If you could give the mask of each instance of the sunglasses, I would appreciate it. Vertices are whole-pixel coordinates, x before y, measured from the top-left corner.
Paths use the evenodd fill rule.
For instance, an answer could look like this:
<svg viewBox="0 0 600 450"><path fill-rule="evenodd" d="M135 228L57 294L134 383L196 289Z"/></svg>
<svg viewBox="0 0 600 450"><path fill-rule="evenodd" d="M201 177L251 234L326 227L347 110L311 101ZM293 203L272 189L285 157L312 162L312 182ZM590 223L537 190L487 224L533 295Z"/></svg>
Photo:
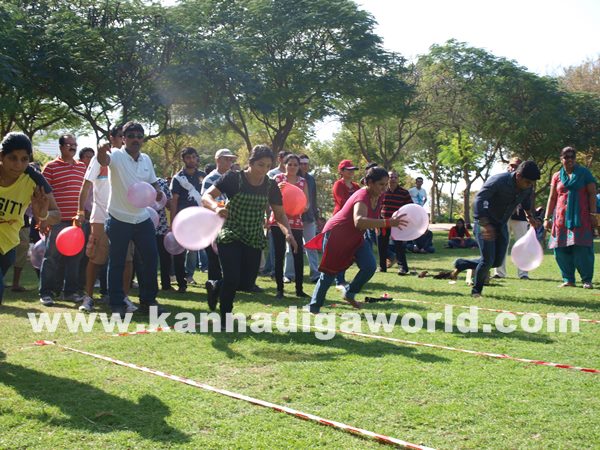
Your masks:
<svg viewBox="0 0 600 450"><path fill-rule="evenodd" d="M144 134L138 134L128 133L127 135L126 133L126 138L131 139L142 139L144 138Z"/></svg>

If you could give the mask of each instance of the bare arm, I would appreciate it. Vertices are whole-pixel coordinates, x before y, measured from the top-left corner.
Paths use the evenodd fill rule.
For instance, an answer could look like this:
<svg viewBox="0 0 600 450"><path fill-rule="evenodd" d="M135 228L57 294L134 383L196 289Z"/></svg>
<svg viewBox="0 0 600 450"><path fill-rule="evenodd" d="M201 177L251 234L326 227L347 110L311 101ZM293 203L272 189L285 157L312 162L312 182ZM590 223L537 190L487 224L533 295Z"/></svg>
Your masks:
<svg viewBox="0 0 600 450"><path fill-rule="evenodd" d="M282 205L273 205L272 203L271 207L273 211L275 219L277 222L279 227L283 233L287 241L292 248L294 253L297 253L298 249L298 245L293 236L289 224L287 217L285 213Z"/></svg>
<svg viewBox="0 0 600 450"><path fill-rule="evenodd" d="M90 180L84 180L80 192L78 202L78 210L77 214L74 219L80 227L85 221L85 216L84 205L88 197L90 189L94 186Z"/></svg>
<svg viewBox="0 0 600 450"><path fill-rule="evenodd" d="M397 226L402 229L407 225L407 221L403 218L407 215L403 214L395 218L385 219L373 218L369 218L366 203L358 202L354 206L353 215L355 227L360 230L364 230L372 228L385 228L389 226Z"/></svg>
<svg viewBox="0 0 600 450"><path fill-rule="evenodd" d="M554 210L556 205L557 199L557 192L554 183L552 183L550 193L547 204L546 209L544 220L544 227L546 230L550 230L552 225L552 218Z"/></svg>
<svg viewBox="0 0 600 450"><path fill-rule="evenodd" d="M34 216L40 225L40 229L42 230L49 226L53 225L60 222L61 216L53 195L52 193L46 194L42 187L37 187L34 191L31 200L32 209Z"/></svg>
<svg viewBox="0 0 600 450"><path fill-rule="evenodd" d="M98 162L103 166L108 166L110 163L110 155L108 154L108 150L110 150L110 144L106 143L98 148L97 157Z"/></svg>
<svg viewBox="0 0 600 450"><path fill-rule="evenodd" d="M202 197L202 205L206 208L211 210L215 212L224 218L227 218L228 212L225 206L220 206L219 202L215 199L221 195L221 191L217 187L213 185L208 189Z"/></svg>

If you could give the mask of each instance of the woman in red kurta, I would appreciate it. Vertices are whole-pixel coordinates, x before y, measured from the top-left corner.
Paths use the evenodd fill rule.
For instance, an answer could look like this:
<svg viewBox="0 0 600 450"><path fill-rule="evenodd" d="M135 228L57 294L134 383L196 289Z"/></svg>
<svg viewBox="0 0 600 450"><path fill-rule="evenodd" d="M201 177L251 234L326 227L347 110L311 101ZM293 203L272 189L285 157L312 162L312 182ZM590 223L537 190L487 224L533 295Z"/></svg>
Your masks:
<svg viewBox="0 0 600 450"><path fill-rule="evenodd" d="M360 185L352 180L355 175L355 171L359 169L354 166L351 160L342 160L338 165L338 169L340 177L334 184L333 187L334 206L333 215L335 215L344 205L353 193L360 189Z"/></svg>
<svg viewBox="0 0 600 450"><path fill-rule="evenodd" d="M312 240L313 246L322 241L323 255L319 269L321 273L314 290L309 307L311 312L318 313L323 305L327 291L338 273L345 271L355 260L360 270L345 290L344 299L355 308L360 308L361 304L355 300L355 296L374 274L376 269L376 261L372 250L372 246L365 242L363 236L366 229L373 228L387 228L391 226L405 226L406 222L402 217L384 219L380 218L382 193L387 189L388 175L386 169L375 167L368 171L365 178L366 187L355 192L346 202L342 209L329 220L325 226L322 233Z"/></svg>

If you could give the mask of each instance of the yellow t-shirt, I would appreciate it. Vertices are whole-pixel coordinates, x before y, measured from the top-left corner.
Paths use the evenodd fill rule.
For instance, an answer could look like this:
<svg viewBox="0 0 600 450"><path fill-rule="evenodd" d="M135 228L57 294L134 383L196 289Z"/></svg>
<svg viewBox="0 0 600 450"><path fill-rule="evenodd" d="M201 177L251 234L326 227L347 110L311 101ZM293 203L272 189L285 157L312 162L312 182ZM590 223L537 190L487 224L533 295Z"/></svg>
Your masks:
<svg viewBox="0 0 600 450"><path fill-rule="evenodd" d="M0 186L0 254L5 254L19 244L19 230L24 226L24 214L31 201L31 197L37 185L44 186L45 192L52 192L49 186L42 175L29 168L9 187Z"/></svg>

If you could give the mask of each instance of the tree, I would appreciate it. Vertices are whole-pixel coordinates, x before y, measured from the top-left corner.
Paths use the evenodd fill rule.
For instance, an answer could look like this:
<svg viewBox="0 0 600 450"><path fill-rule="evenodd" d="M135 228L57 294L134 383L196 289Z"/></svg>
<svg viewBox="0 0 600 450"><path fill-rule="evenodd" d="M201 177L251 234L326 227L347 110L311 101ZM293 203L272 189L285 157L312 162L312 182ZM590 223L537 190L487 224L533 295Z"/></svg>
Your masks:
<svg viewBox="0 0 600 450"><path fill-rule="evenodd" d="M260 0L223 2L218 0L201 1L184 1L177 9L178 18L185 28L188 36L184 51L179 56L178 63L169 74L173 92L179 95L197 117L209 115L219 117L244 139L248 151L252 147L254 138L251 128L251 120L257 121L268 136L274 152L282 149L293 129L299 125L307 128L316 121L333 112L335 99L365 78L382 51L380 38L373 33L374 19L349 0L302 0L295 2L283 0Z"/></svg>

